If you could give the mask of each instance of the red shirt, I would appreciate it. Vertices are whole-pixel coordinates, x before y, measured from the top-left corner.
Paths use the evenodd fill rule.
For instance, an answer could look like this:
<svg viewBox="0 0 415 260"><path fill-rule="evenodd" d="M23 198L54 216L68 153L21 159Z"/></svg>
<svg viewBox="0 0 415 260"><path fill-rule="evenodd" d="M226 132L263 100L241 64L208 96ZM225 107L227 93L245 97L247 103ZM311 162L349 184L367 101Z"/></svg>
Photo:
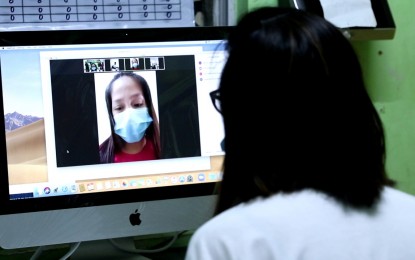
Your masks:
<svg viewBox="0 0 415 260"><path fill-rule="evenodd" d="M136 161L153 160L157 159L155 155L154 145L152 140L151 139L147 139L146 141L146 145L144 146L143 150L135 154L129 154L121 151L121 152L115 154L114 162L116 163L123 162L132 162Z"/></svg>

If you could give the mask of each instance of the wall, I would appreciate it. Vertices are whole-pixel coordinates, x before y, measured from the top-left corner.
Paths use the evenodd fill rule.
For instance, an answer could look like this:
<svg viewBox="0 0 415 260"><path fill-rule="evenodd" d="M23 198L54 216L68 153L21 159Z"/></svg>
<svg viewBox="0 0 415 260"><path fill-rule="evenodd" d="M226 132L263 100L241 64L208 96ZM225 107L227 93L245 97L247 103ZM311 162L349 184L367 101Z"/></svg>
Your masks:
<svg viewBox="0 0 415 260"><path fill-rule="evenodd" d="M415 195L415 32L415 1L388 0L389 5L396 24L395 38L388 40L352 41L361 61L368 91L384 123L386 135L386 146L387 154L386 165L389 176L397 181L397 188ZM236 11L240 14L261 6L270 6L279 4L277 0L236 0Z"/></svg>
<svg viewBox="0 0 415 260"><path fill-rule="evenodd" d="M396 30L394 39L388 40L367 41L361 42L353 42L356 49L361 60L369 93L379 112L384 123L386 135L387 157L387 170L390 176L399 182L397 188L415 194L415 34L413 33L415 26L415 1L388 0L389 5L396 24Z"/></svg>

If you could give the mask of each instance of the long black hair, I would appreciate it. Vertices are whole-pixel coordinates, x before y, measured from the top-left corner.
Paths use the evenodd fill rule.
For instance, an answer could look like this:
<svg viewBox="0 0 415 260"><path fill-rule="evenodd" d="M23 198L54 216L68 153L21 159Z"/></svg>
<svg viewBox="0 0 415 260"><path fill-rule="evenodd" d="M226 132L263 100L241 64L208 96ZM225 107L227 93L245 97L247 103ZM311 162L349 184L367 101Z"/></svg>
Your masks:
<svg viewBox="0 0 415 260"><path fill-rule="evenodd" d="M366 91L360 64L352 45L340 30L322 17L293 8L265 7L244 15L228 37L228 59L222 73L219 90L225 129L225 152L223 180L220 187L217 213L258 196L266 197L276 193L287 193L308 189L324 192L344 205L359 208L369 208L376 204L385 185L393 185L393 181L388 178L385 171L385 139L381 120Z"/></svg>
<svg viewBox="0 0 415 260"><path fill-rule="evenodd" d="M101 163L110 163L114 162L114 155L121 150L125 142L122 138L115 134L114 130L115 122L112 110L112 91L113 83L118 79L122 77L129 77L138 83L137 84L141 86L148 111L150 115L153 120L147 129L145 133L145 137L152 139L155 149L156 157L160 159L160 138L159 125L157 117L152 100L150 89L148 84L146 80L141 76L135 73L123 71L116 74L110 82L106 89L105 94L105 99L107 107L111 129L111 136L103 142L100 146L100 157Z"/></svg>

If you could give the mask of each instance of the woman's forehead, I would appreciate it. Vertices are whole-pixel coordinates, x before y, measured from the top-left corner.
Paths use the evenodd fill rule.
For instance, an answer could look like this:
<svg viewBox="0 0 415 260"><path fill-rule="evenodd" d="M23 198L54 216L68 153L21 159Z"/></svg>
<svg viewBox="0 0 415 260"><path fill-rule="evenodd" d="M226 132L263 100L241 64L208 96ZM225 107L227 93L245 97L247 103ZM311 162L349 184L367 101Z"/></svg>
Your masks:
<svg viewBox="0 0 415 260"><path fill-rule="evenodd" d="M135 80L132 78L128 76L123 76L113 82L112 91L113 94L120 91L123 92L123 91L138 92L142 93L142 87L137 80Z"/></svg>

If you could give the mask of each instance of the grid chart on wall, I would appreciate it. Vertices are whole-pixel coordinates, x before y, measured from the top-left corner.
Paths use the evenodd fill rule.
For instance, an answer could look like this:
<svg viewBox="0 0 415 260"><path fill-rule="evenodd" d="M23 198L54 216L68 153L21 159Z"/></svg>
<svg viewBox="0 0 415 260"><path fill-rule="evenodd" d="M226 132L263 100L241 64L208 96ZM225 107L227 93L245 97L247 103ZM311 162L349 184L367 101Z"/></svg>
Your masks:
<svg viewBox="0 0 415 260"><path fill-rule="evenodd" d="M21 30L66 29L112 28L136 28L147 27L192 26L194 22L193 0L81 0L5 0L0 2L0 30L17 31Z"/></svg>

